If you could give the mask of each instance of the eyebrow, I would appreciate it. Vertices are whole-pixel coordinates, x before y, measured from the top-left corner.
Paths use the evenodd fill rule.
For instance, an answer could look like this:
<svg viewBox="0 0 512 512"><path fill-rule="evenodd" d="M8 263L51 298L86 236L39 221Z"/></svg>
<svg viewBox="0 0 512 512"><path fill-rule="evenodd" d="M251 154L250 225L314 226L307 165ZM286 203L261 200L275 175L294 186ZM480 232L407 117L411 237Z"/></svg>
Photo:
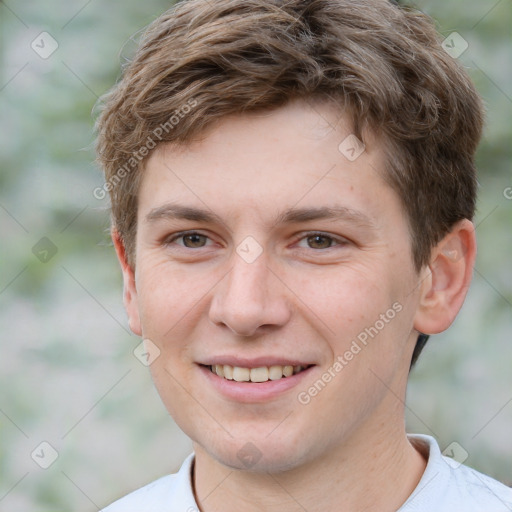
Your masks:
<svg viewBox="0 0 512 512"><path fill-rule="evenodd" d="M279 214L273 220L272 225L287 224L313 221L316 220L344 220L365 227L375 229L375 224L367 215L360 211L355 210L342 206L328 207L290 208ZM152 222L163 219L170 220L186 220L198 222L226 224L222 218L209 210L171 203L168 203L153 209L145 217L145 222Z"/></svg>

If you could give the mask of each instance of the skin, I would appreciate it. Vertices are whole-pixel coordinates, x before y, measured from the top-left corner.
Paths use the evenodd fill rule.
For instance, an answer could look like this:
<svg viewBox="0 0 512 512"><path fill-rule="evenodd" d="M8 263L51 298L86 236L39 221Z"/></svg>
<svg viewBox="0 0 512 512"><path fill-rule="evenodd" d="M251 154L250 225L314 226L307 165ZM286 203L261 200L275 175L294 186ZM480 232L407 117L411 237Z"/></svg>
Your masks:
<svg viewBox="0 0 512 512"><path fill-rule="evenodd" d="M233 116L223 119L186 147L159 146L148 160L140 189L135 270L127 264L122 242L114 229L113 237L122 268L125 286L124 298L132 331L155 344L161 352L150 366L154 382L170 414L195 444L194 491L201 511L278 511L299 510L394 511L400 507L418 484L427 462L407 439L404 422L404 401L410 361L418 332L432 334L447 329L462 305L470 280L476 251L473 224L462 220L432 251L431 262L418 273L413 265L409 227L399 197L382 179L384 164L382 141L366 134L366 150L354 161L349 161L337 148L351 132L349 121L324 102L312 108L299 100L271 112ZM219 355L292 357L315 364L297 386L271 399L250 403L226 398L210 384L197 363ZM296 399L326 372L359 335L398 302L402 308L306 406ZM358 214L338 219L323 219L277 224L275 218L286 209L340 206ZM220 217L214 222L176 219L162 213L161 207L169 203L204 209ZM235 251L248 235L257 241L263 252L250 264ZM260 459L248 469L237 455L248 442L256 449ZM191 229L202 236L171 239L174 234ZM310 232L320 232L329 238L316 238Z"/></svg>

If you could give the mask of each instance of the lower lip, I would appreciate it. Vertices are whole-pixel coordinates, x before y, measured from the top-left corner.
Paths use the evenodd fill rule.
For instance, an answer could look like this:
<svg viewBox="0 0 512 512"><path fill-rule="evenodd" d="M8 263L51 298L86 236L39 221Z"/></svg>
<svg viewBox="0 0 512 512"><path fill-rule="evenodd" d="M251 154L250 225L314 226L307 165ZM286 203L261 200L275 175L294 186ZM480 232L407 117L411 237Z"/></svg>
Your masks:
<svg viewBox="0 0 512 512"><path fill-rule="evenodd" d="M228 398L239 402L254 403L267 401L276 397L295 387L313 370L314 365L300 372L289 377L284 377L278 380L271 380L259 383L243 382L239 382L232 380L228 380L213 373L208 367L199 365L199 369L208 380L211 385L223 395Z"/></svg>

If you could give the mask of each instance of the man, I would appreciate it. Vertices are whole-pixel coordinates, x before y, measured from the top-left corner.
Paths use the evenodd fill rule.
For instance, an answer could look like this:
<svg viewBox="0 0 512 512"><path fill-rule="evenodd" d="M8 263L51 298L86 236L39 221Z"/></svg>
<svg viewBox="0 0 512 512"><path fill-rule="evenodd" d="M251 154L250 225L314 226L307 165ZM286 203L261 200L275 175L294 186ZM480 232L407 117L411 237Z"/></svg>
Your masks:
<svg viewBox="0 0 512 512"><path fill-rule="evenodd" d="M434 438L404 432L404 400L409 370L428 336L448 329L463 303L471 279L476 250L473 219L476 184L473 156L482 131L482 103L464 70L443 49L428 17L383 0L243 1L190 0L165 13L149 27L134 58L108 97L98 124L98 153L112 201L112 236L123 271L125 303L132 331L144 339L154 382L170 414L195 445L178 474L165 477L117 501L105 511L295 511L512 511L512 490L490 478L442 456Z"/></svg>

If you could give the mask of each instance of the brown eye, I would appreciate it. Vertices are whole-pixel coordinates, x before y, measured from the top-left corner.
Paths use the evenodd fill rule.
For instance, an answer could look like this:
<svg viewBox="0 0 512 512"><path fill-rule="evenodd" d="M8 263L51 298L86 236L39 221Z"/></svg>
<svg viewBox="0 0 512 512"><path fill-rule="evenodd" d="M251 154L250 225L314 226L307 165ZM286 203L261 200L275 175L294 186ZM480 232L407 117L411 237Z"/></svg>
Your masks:
<svg viewBox="0 0 512 512"><path fill-rule="evenodd" d="M187 234L189 235L184 235L181 237L183 240L184 246L190 248L195 248L204 247L206 244L207 237L203 235L197 234Z"/></svg>
<svg viewBox="0 0 512 512"><path fill-rule="evenodd" d="M320 234L315 234L317 235L308 236L307 239L308 246L313 249L325 249L331 247L333 242L333 238Z"/></svg>

